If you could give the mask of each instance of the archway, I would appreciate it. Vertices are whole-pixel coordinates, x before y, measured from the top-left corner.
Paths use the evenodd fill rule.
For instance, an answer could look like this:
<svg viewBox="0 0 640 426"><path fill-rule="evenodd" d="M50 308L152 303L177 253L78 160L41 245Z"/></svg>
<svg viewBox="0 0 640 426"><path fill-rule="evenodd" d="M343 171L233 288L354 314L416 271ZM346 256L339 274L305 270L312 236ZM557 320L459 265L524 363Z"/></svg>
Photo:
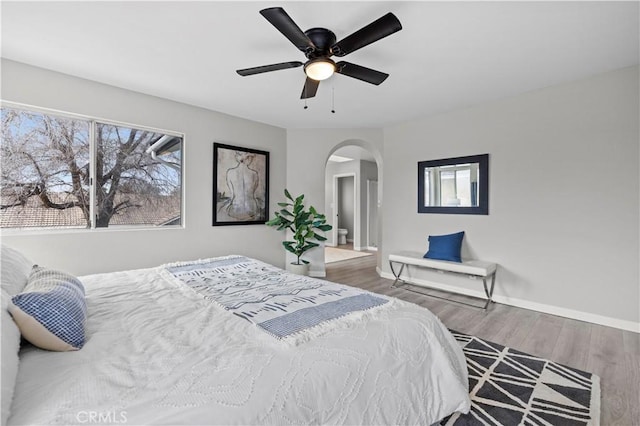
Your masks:
<svg viewBox="0 0 640 426"><path fill-rule="evenodd" d="M358 251L376 251L379 255L382 242L382 212L383 172L382 157L377 147L367 141L356 139L349 139L336 144L329 152L325 162L325 210L328 222L333 226L325 245L329 247L338 247ZM377 255L377 265L379 270L381 261ZM354 185L350 190L349 185Z"/></svg>

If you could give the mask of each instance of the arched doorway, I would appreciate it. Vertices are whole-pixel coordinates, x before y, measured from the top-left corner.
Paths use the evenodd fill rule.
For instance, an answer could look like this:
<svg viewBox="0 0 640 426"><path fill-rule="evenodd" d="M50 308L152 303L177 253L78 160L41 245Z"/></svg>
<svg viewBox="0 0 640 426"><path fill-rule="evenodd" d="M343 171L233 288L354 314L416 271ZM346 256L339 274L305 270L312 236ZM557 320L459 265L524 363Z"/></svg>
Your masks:
<svg viewBox="0 0 640 426"><path fill-rule="evenodd" d="M332 231L327 235L328 239L324 246L360 252L378 252L381 245L382 160L378 150L370 143L360 140L346 140L336 145L330 152L325 165L325 210L328 222L333 226ZM328 263L332 262L330 256L324 260ZM378 259L377 266L381 267Z"/></svg>

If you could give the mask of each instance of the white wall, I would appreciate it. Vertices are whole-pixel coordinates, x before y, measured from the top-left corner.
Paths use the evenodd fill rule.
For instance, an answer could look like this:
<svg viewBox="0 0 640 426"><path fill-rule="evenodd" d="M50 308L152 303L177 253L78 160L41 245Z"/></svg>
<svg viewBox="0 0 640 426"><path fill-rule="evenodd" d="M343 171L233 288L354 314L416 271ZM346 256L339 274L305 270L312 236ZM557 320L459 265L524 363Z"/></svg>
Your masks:
<svg viewBox="0 0 640 426"><path fill-rule="evenodd" d="M427 251L427 235L466 231L463 254L499 263L496 292L499 298L529 306L556 307L555 313L580 314L583 318L637 330L640 319L639 250L639 67L632 67L474 107L412 121L384 129L385 197L383 211L383 259L396 250L407 249ZM490 153L489 170L490 183L488 216L417 214L417 161L479 154ZM462 278L446 280L440 274L416 273L418 279L478 290L478 283ZM383 262L385 273L389 267Z"/></svg>
<svg viewBox="0 0 640 426"><path fill-rule="evenodd" d="M382 163L382 129L287 129L287 188L293 193L299 194L304 192L307 202L317 207L324 205L325 195L325 167L329 156L340 147L348 145L358 145L373 153L378 160ZM304 258L311 261L310 274L317 276L325 276L324 251L319 248L311 250L305 254ZM378 173L381 182L383 171L380 166ZM380 185L380 194L383 190L382 185ZM288 254L288 262L292 261Z"/></svg>
<svg viewBox="0 0 640 426"><path fill-rule="evenodd" d="M21 250L38 263L80 275L92 273L155 266L164 262L208 257L236 253L250 256L284 267L284 251L280 244L282 235L274 230L263 225L211 227L213 141L270 151L270 213L274 210L285 183L286 132L282 129L171 101L97 83L2 59L2 99L27 104L134 124L181 132L185 133L185 228L129 231L111 230L46 233L29 232L22 235L12 235L2 231L2 242Z"/></svg>

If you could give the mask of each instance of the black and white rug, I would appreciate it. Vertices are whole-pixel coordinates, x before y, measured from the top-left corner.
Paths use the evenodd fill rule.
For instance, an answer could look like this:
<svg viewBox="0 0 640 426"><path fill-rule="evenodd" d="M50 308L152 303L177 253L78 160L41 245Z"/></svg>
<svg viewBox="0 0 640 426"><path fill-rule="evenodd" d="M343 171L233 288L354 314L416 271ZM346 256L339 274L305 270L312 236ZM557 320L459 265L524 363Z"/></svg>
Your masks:
<svg viewBox="0 0 640 426"><path fill-rule="evenodd" d="M507 426L518 425L537 426L560 425L564 426L585 425L593 426L599 425L600 415L600 379L596 375L569 367L472 336L452 331L454 336L462 346L466 357L469 374L469 387L472 405L469 413L465 415L457 413L443 420L440 424L449 426L474 425L502 425Z"/></svg>

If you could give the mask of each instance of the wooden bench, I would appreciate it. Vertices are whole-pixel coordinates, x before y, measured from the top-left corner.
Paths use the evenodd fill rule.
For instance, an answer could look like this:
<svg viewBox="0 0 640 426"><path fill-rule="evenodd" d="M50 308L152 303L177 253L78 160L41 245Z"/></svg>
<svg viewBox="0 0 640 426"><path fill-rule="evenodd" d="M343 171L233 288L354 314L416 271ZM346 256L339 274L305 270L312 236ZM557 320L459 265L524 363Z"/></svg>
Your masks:
<svg viewBox="0 0 640 426"><path fill-rule="evenodd" d="M411 284L401 278L401 275L405 267L413 266L464 275L474 278L480 277L483 281L484 289L486 296L486 302L482 308L485 311L492 302L492 296L494 288L497 265L495 263L478 260L464 260L460 263L447 261L430 259L424 258L422 253L406 251L402 251L389 255L389 264L395 280L391 287L395 287L399 281L405 284ZM464 302L457 301L435 295L417 292L419 293L479 308L480 306ZM397 273L394 267L394 263L401 265ZM487 281L490 277L491 281L490 286L487 285Z"/></svg>

